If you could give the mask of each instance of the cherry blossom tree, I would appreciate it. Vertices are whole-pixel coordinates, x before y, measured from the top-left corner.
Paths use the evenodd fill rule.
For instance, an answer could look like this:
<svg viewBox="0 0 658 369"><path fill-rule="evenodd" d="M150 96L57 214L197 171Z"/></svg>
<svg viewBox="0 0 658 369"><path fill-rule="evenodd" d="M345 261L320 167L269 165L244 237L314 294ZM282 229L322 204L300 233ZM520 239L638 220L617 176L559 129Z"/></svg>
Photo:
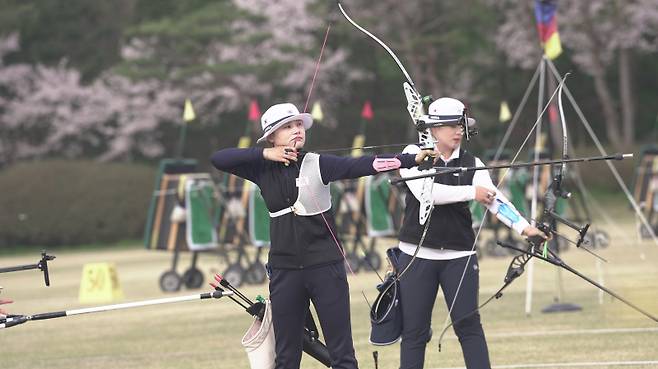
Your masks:
<svg viewBox="0 0 658 369"><path fill-rule="evenodd" d="M82 157L94 157L105 160L135 156L146 157L156 157L162 153L162 145L154 133L161 122L173 119L180 113L179 101L182 95L177 91L165 88L157 81L147 81L133 82L124 77L110 74L103 76L90 85L82 85L79 71L68 67L64 61L55 67L21 64L1 65L2 56L18 48L18 36L14 34L0 41L0 134L0 162L7 164L19 159L43 158L55 155L71 158Z"/></svg>
<svg viewBox="0 0 658 369"><path fill-rule="evenodd" d="M194 101L201 122L212 123L214 118L226 112L245 109L251 98L258 98L269 104L284 99L294 102L302 108L307 98L319 54L323 33L330 22L322 16L328 9L312 9L316 1L297 1L235 0L231 2L211 2L201 8L187 11L182 17L154 21L136 28L131 34L123 53L126 64L122 71L126 75L141 77L159 70L160 78L174 84ZM324 50L321 69L312 94L323 98L327 120L332 121L331 111L348 95L350 82L365 76L355 68L344 68L348 53L344 49L328 47ZM195 52L186 54L180 51L183 47Z"/></svg>
<svg viewBox="0 0 658 369"><path fill-rule="evenodd" d="M303 107L310 88L320 50L318 42L329 22L322 16L328 9L312 9L313 1L294 1L236 0L207 3L207 7L185 10L184 14L141 24L129 31L121 51L124 63L103 73L91 83L84 83L79 72L64 60L53 66L18 64L4 64L4 56L19 48L18 35L13 34L0 40L0 163L10 163L17 160L61 156L70 158L89 157L105 160L161 157L164 147L159 127L166 123L181 124L182 103L187 98L192 99L200 123L214 123L221 114L242 109L256 96L268 104L285 98ZM366 75L353 68L344 68L348 53L344 49L328 47L325 51L313 94L323 99L326 120L331 121L338 107L349 95L349 83Z"/></svg>

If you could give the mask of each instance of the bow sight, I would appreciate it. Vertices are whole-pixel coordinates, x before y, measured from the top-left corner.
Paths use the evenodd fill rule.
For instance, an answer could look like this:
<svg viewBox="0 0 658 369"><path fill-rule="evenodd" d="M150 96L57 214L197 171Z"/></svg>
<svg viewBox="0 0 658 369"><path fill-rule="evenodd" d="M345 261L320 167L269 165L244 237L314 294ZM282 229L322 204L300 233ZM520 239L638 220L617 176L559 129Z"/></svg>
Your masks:
<svg viewBox="0 0 658 369"><path fill-rule="evenodd" d="M14 266L12 267L0 268L0 273L6 273L20 271L25 270L38 269L44 273L44 277L45 285L48 286L50 285L49 275L48 270L48 266L47 262L55 259L55 256L47 254L45 250L41 252L41 257L40 261L35 264L30 264Z"/></svg>

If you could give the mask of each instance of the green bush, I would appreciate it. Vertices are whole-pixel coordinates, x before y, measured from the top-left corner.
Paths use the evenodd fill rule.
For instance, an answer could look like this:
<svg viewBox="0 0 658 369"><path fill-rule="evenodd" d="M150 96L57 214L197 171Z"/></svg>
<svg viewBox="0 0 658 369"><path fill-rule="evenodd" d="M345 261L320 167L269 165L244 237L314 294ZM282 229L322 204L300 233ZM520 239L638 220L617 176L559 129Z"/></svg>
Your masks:
<svg viewBox="0 0 658 369"><path fill-rule="evenodd" d="M20 245L57 246L115 242L120 240L141 238L143 231L156 169L144 165L128 164L110 164L87 161L53 160L18 164L0 172L0 248L10 248Z"/></svg>

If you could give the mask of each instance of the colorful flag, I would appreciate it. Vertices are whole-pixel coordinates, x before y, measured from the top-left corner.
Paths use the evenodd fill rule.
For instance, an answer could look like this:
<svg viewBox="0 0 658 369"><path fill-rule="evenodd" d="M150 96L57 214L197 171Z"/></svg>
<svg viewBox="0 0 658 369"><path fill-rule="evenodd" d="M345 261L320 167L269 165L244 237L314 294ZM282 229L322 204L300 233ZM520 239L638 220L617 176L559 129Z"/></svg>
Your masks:
<svg viewBox="0 0 658 369"><path fill-rule="evenodd" d="M321 106L319 101L316 101L313 106L311 110L311 115L314 121L322 121L323 119L323 114Z"/></svg>
<svg viewBox="0 0 658 369"><path fill-rule="evenodd" d="M552 60L558 57L562 52L561 42L557 30L557 22L556 18L557 2L556 0L535 0L535 15L537 23L537 27L541 43L544 49L544 52L547 57Z"/></svg>
<svg viewBox="0 0 658 369"><path fill-rule="evenodd" d="M370 101L368 99L364 104L363 109L362 107L361 117L366 120L372 120L374 115L373 112Z"/></svg>
<svg viewBox="0 0 658 369"><path fill-rule="evenodd" d="M186 99L185 102L183 116L183 120L188 123L194 120L196 117L194 110L191 103L190 99Z"/></svg>
<svg viewBox="0 0 658 369"><path fill-rule="evenodd" d="M254 122L259 121L261 114L258 104L256 100L251 100L249 108L248 118L249 120Z"/></svg>
<svg viewBox="0 0 658 369"><path fill-rule="evenodd" d="M499 117L499 121L502 123L509 121L512 117L512 115L507 102L506 101L502 101L500 106Z"/></svg>

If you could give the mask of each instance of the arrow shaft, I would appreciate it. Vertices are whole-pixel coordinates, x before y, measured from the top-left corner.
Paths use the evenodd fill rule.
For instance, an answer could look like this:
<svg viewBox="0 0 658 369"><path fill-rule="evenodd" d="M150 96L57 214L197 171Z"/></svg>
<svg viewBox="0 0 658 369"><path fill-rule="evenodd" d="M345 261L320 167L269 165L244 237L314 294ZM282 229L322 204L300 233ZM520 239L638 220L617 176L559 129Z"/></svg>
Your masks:
<svg viewBox="0 0 658 369"><path fill-rule="evenodd" d="M426 178L442 174L463 173L481 170L485 170L509 168L518 168L567 163L586 162L610 160L621 160L632 157L633 154L615 154L611 155L599 156L582 158L564 159L548 160L525 163L505 164L484 166L480 167L435 167L437 173L424 174L402 178L395 178L390 181L393 184L410 180Z"/></svg>
<svg viewBox="0 0 658 369"><path fill-rule="evenodd" d="M214 291L207 293L158 299L139 301L127 303L108 305L86 308L63 311L43 313L32 315L28 320L42 320L77 315L101 312L147 306L165 304L212 298L219 298L223 296L229 296L234 294L230 291Z"/></svg>

